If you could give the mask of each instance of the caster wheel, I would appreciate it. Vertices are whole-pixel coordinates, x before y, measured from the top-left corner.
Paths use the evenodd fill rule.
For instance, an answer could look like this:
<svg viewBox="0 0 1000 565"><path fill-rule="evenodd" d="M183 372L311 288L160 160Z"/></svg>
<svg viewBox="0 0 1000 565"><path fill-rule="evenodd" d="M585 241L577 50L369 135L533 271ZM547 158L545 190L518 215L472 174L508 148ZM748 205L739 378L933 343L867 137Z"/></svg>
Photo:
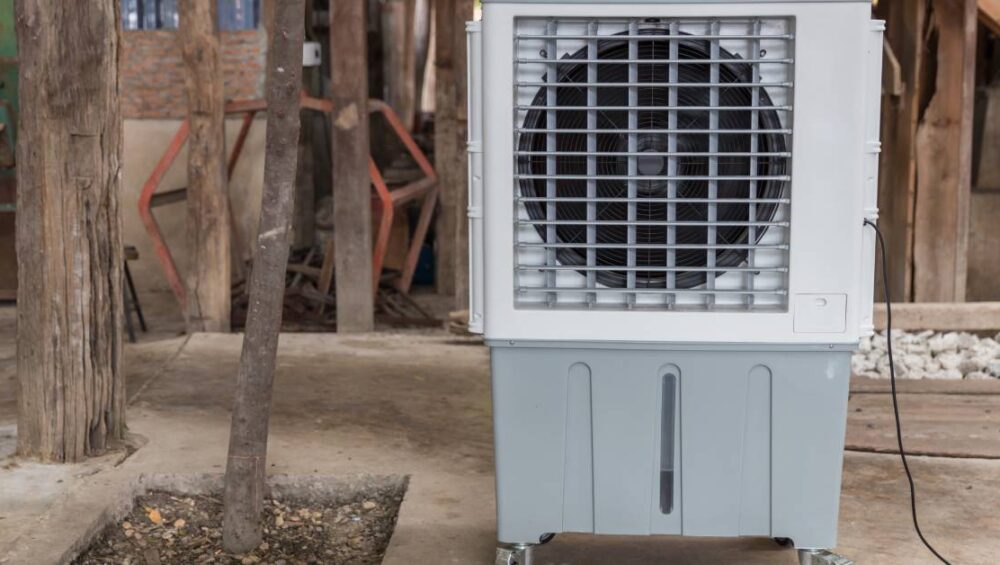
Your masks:
<svg viewBox="0 0 1000 565"><path fill-rule="evenodd" d="M530 560L530 546L511 546L509 547L498 547L496 554L495 565L531 565Z"/></svg>
<svg viewBox="0 0 1000 565"><path fill-rule="evenodd" d="M844 557L826 550L809 550L799 549L798 553L800 565L854 565L853 561Z"/></svg>
<svg viewBox="0 0 1000 565"><path fill-rule="evenodd" d="M793 540L790 538L781 537L777 537L772 540L780 546L785 547L792 547L794 544Z"/></svg>

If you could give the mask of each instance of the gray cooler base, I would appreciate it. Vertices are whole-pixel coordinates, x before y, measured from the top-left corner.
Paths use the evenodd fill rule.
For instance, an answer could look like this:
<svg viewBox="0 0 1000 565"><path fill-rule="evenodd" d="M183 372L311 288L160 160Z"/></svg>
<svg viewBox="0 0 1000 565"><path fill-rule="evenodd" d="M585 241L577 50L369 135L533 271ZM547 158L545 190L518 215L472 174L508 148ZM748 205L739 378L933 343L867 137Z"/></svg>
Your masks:
<svg viewBox="0 0 1000 565"><path fill-rule="evenodd" d="M829 348L705 349L603 344L526 346L495 344L491 347L499 541L506 543L536 543L544 533L575 532L628 535L763 536L791 538L799 548L833 548L836 538L851 352Z"/></svg>

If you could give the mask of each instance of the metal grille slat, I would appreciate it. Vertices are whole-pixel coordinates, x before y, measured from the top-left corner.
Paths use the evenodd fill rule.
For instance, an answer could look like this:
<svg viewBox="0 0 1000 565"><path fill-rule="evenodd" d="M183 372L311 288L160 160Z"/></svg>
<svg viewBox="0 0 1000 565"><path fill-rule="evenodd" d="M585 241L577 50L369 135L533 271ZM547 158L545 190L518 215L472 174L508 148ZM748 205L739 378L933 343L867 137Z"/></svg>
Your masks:
<svg viewBox="0 0 1000 565"><path fill-rule="evenodd" d="M616 18L521 16L514 19L513 91L514 273L515 303L518 308L788 311L789 257L795 50L793 18L768 16Z"/></svg>
<svg viewBox="0 0 1000 565"><path fill-rule="evenodd" d="M595 130L597 129L597 112L596 108L598 104L596 89L587 88L587 177L587 211L586 216L588 221L597 221L597 216L597 139ZM597 226L593 224L587 224L587 267L596 267L597 255ZM596 59L598 55L596 39L589 39L588 44L588 59L592 60ZM597 82L597 65L588 62L587 77L588 82ZM588 288L597 288L596 271L587 271L586 276ZM596 36L597 28L597 22L588 22L588 34ZM597 294L591 294L587 296L588 304L596 304Z"/></svg>

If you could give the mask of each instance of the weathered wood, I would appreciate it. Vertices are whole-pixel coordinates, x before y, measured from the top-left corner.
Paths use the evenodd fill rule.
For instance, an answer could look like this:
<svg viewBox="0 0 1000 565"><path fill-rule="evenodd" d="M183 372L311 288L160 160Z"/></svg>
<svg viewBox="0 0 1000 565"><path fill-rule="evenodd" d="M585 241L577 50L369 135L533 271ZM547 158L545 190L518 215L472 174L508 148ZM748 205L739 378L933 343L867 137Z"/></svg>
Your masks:
<svg viewBox="0 0 1000 565"><path fill-rule="evenodd" d="M978 0L978 13L980 21L991 31L995 34L1000 35L1000 0Z"/></svg>
<svg viewBox="0 0 1000 565"><path fill-rule="evenodd" d="M186 69L185 79L190 127L188 143L187 239L190 261L187 277L187 309L186 316L188 331L230 331L231 283L230 235L225 148L223 78L220 39L217 27L217 2L213 0L180 0L178 4L179 20L178 37Z"/></svg>
<svg viewBox="0 0 1000 565"><path fill-rule="evenodd" d="M944 301L961 301L965 299L973 134L973 119L977 16L975 0L933 0L932 24L937 36L937 74L932 97L918 128L916 149L917 181L914 223L914 300L923 302Z"/></svg>
<svg viewBox="0 0 1000 565"><path fill-rule="evenodd" d="M456 0L456 12L454 16L453 40L454 44L453 51L456 87L456 96L455 105L456 113L455 130L457 154L454 158L455 176L455 203L456 221L455 244L457 256L455 268L454 307L462 307L468 305L469 279L468 242L468 221L467 217L468 199L468 183L467 138L468 132L467 51L466 22L473 19L475 0Z"/></svg>
<svg viewBox="0 0 1000 565"><path fill-rule="evenodd" d="M415 99L414 104L417 114L423 109L423 97L425 78L430 42L431 0L408 0L413 6L414 47L415 82L414 93Z"/></svg>
<svg viewBox="0 0 1000 565"><path fill-rule="evenodd" d="M123 294L121 224L118 196L121 182L122 123L119 105L120 20L117 0L63 3L18 0L14 6L20 61L20 105L17 147L17 250L18 254L17 371L20 390L18 405L18 450L22 456L69 463L100 452L125 433L125 397L122 346Z"/></svg>
<svg viewBox="0 0 1000 565"><path fill-rule="evenodd" d="M237 379L226 472L224 496L223 544L228 552L245 553L261 543L261 513L266 472L266 455L270 409L289 250L288 239L293 208L300 123L301 56L304 31L304 0L281 0L275 7L271 32L267 78L267 125L262 203L256 250L249 286L249 308Z"/></svg>
<svg viewBox="0 0 1000 565"><path fill-rule="evenodd" d="M892 307L893 321L893 329L908 330L917 330L930 329L943 331L960 330L968 331L987 330L1000 330L1000 302L934 303L894 303ZM880 330L885 328L885 305L880 303L875 305L875 327Z"/></svg>
<svg viewBox="0 0 1000 565"><path fill-rule="evenodd" d="M369 171L368 85L365 13L366 2L362 0L343 0L331 4L330 43L333 110L331 114L332 121L333 183L335 266L338 332L365 332L374 329L374 298L372 257L371 194Z"/></svg>
<svg viewBox="0 0 1000 565"><path fill-rule="evenodd" d="M412 0L388 0L380 4L381 13L383 73L385 89L384 99L394 110L408 129L412 129L415 112L415 53L413 47L413 13Z"/></svg>
<svg viewBox="0 0 1000 565"><path fill-rule="evenodd" d="M908 454L987 459L1000 459L1000 396L991 395L911 394L899 394L900 410L903 415L906 435L906 449ZM845 448L852 451L867 451L881 453L898 453L891 401L888 394L851 394Z"/></svg>
<svg viewBox="0 0 1000 565"><path fill-rule="evenodd" d="M880 162L879 183L879 224L885 236L890 253L888 257L891 293L897 301L910 301L912 296L913 249L913 217L916 182L915 149L917 125L925 89L922 83L925 61L925 32L929 0L912 0L904 2L880 2L878 16L887 19L886 42L898 64L886 66L888 72L898 67L903 91L895 96L895 88L883 97L881 126L883 155ZM876 286L878 297L885 297L882 288L881 260L877 260Z"/></svg>
<svg viewBox="0 0 1000 565"><path fill-rule="evenodd" d="M435 84L434 147L435 167L439 181L439 211L435 227L436 274L435 279L438 293L448 296L455 296L456 264L463 256L455 238L457 227L457 192L460 188L458 174L458 153L456 127L456 109L457 99L454 44L454 15L456 11L456 0L434 0L435 62Z"/></svg>

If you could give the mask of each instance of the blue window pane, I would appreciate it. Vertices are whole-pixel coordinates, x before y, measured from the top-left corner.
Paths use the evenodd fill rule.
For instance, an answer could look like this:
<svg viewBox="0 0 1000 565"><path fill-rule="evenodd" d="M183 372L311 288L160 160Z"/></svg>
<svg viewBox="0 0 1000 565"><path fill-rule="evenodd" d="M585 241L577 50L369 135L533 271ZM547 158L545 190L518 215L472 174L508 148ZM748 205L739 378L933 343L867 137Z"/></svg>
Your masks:
<svg viewBox="0 0 1000 565"><path fill-rule="evenodd" d="M176 29L179 24L177 0L121 0L122 20L123 28L128 30L143 29ZM221 30L256 29L260 21L260 0L218 0L218 22Z"/></svg>

